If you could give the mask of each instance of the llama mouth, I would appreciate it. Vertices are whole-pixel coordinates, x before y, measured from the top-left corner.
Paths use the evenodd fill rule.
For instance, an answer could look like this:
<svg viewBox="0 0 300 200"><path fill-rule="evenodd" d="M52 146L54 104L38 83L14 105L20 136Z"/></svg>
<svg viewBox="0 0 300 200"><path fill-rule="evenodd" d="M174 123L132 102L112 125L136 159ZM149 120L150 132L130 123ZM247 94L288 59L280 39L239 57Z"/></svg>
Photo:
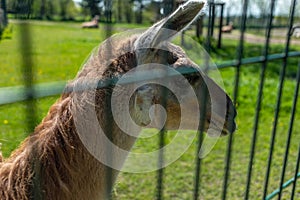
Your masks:
<svg viewBox="0 0 300 200"><path fill-rule="evenodd" d="M219 137L226 136L230 134L231 134L230 130L227 130L229 129L222 127L224 128L217 127L219 126L210 125L206 132L207 132L207 134L211 137Z"/></svg>
<svg viewBox="0 0 300 200"><path fill-rule="evenodd" d="M233 118L233 121L228 121L228 119L225 120L219 117L215 116L214 116L213 120L209 119L207 119L208 124L209 123L207 131L206 131L208 135L214 137L225 136L233 133L236 129L236 124ZM221 119L216 119L219 118ZM231 129L230 127L231 125Z"/></svg>

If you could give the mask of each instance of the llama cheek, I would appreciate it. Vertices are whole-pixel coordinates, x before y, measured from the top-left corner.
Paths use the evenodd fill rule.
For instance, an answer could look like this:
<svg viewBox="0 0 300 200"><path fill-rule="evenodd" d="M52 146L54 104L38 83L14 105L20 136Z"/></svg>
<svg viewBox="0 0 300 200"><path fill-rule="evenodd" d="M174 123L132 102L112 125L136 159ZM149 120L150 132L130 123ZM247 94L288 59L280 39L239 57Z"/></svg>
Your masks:
<svg viewBox="0 0 300 200"><path fill-rule="evenodd" d="M172 102L168 101L167 104L167 118L165 126L166 129L171 130L177 130L179 127L182 120L181 117L181 109L179 104Z"/></svg>
<svg viewBox="0 0 300 200"><path fill-rule="evenodd" d="M133 118L137 125L142 126L143 126L143 127L148 125L151 121L151 120L148 113L146 113L148 114L144 113L149 111L144 111L142 107L139 108L139 109L134 112Z"/></svg>
<svg viewBox="0 0 300 200"><path fill-rule="evenodd" d="M151 121L150 117L149 116L149 112L150 106L146 106L143 104L136 104L134 109L135 110L131 111L131 115L133 120L138 126L142 126L143 127L148 125Z"/></svg>

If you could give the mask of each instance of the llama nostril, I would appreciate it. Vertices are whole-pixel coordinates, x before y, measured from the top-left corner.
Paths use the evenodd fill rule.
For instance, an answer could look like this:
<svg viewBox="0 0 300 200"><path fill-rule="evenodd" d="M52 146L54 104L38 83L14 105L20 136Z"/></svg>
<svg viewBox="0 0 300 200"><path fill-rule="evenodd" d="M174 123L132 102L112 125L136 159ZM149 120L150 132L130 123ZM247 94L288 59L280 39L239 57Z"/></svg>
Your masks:
<svg viewBox="0 0 300 200"><path fill-rule="evenodd" d="M148 85L144 85L140 87L139 86L138 90L141 91L150 89L150 86Z"/></svg>
<svg viewBox="0 0 300 200"><path fill-rule="evenodd" d="M236 115L237 117L237 112L235 108L233 106L229 108L230 113L231 117L230 115L231 118L229 118L233 121L229 123L233 124L232 125L231 129L231 133L232 133L236 130L237 126L235 121Z"/></svg>
<svg viewBox="0 0 300 200"><path fill-rule="evenodd" d="M228 96L227 98L227 115L226 117L228 118L232 118L234 120L237 115L237 112L232 102Z"/></svg>
<svg viewBox="0 0 300 200"><path fill-rule="evenodd" d="M232 132L234 132L236 130L237 126L235 122L233 122L232 125Z"/></svg>
<svg viewBox="0 0 300 200"><path fill-rule="evenodd" d="M228 122L228 124L227 122L229 132L232 133L236 130L237 126L235 122L235 119L237 115L237 112L234 106L233 105L232 101L229 99L227 102L227 113L226 118Z"/></svg>
<svg viewBox="0 0 300 200"><path fill-rule="evenodd" d="M198 74L197 75L193 74L189 76L188 75L187 79L189 83L193 85L193 84L199 80L200 78Z"/></svg>
<svg viewBox="0 0 300 200"><path fill-rule="evenodd" d="M233 119L235 119L237 115L237 112L235 108L233 108Z"/></svg>

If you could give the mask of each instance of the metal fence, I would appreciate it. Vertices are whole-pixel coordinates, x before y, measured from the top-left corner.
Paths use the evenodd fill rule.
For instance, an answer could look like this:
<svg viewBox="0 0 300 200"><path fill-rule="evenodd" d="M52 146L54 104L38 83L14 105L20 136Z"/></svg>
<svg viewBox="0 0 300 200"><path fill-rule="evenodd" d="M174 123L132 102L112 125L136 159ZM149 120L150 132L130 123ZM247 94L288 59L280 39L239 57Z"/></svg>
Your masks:
<svg viewBox="0 0 300 200"><path fill-rule="evenodd" d="M269 154L266 163L266 171L264 175L264 181L260 183L263 193L261 199L268 200L273 198L282 199L283 191L285 188L290 187L290 199L295 199L297 194L297 180L300 176L299 168L300 162L300 144L299 142L298 156L294 165L294 177L289 177L287 182L285 176L287 167L290 145L293 135L300 133L294 131L293 127L297 113L297 106L300 78L300 62L299 60L297 76L294 80L295 84L293 101L291 106L290 121L288 126L285 151L282 154L283 162L282 162L280 179L277 190L270 191L269 187L276 136L279 122L282 99L283 88L286 77L286 72L289 59L294 58L300 58L300 51L290 51L290 45L292 34L292 29L294 22L294 17L296 10L296 0L292 0L291 5L284 50L281 54L269 54L270 44L270 40L273 26L274 14L276 7L276 1L272 0L268 11L267 26L265 30L265 41L262 55L258 57L244 58L245 42L245 36L247 20L248 0L244 0L242 6L242 13L240 17L240 35L236 58L233 60L217 64L218 69L229 68L235 69L234 84L234 89L232 95L234 102L237 102L239 97L239 87L243 80L241 80L241 69L252 64L259 64L260 78L259 91L257 95L252 138L247 174L243 174L246 176L246 184L243 199L249 199L249 195L252 191L251 186L253 174L253 167L255 159L257 141L259 124L264 122L260 117L260 113L262 109L263 92L266 79L266 73L268 69L268 62L275 61L282 62L279 79L279 85L277 95L276 106L274 110L274 119L271 131L271 140L264 143L269 143ZM31 57L30 25L25 23L22 27L21 50L23 61L22 72L25 82L24 87L9 90L2 89L0 92L0 105L3 105L26 100L27 104L26 110L27 112L27 118L28 130L33 130L33 123L36 119L36 106L33 99L59 94L64 86L60 83L48 85L41 87L35 86L32 79L33 75L33 61ZM224 158L225 162L223 184L221 199L228 199L228 188L230 184L230 176L232 160L232 153L234 150L234 138L239 136L232 134L229 135L226 154ZM201 176L204 175L201 170L202 160L198 158L198 153L200 149L203 138L203 130L199 130L198 147L195 157L194 186L193 195L190 199L201 199L200 191L201 189ZM157 173L156 199L163 199L164 186L168 184L164 179L164 168L161 168ZM211 9L215 9L213 3L209 5L208 28L206 39L206 48L209 53L211 46L211 30L213 26L212 13ZM161 131L159 145L161 147L165 146L164 135L164 131ZM158 163L163 164L163 152L161 152ZM107 29L109 36L111 30L109 25ZM108 184L111 181L108 177ZM112 173L108 170L108 174Z"/></svg>
<svg viewBox="0 0 300 200"><path fill-rule="evenodd" d="M249 199L249 195L253 170L253 164L256 151L257 134L259 123L263 123L260 119L260 112L262 108L261 105L265 80L265 75L267 68L268 61L275 59L282 60L282 66L280 76L280 80L277 96L277 104L275 109L273 126L271 136L270 147L267 165L267 169L265 175L265 181L263 185L264 190L262 199L270 199L276 196L280 200L282 197L282 190L292 183L293 185L291 199L294 199L297 178L299 177L298 169L299 171L299 156L295 165L295 176L288 181L284 182L286 166L287 166L288 156L293 127L293 124L296 112L299 84L299 73L300 68L298 66L297 84L295 90L292 108L290 124L289 123L288 137L286 141L286 148L284 156L284 160L282 166L282 170L279 188L268 195L268 190L269 180L272 163L273 153L277 129L280 109L282 98L282 94L286 71L287 63L288 59L292 56L290 51L291 31L293 26L296 3L296 0L292 1L290 11L289 22L284 51L282 55L270 55L269 52L271 32L274 18L276 0L271 0L270 10L268 14L264 51L261 57L247 59L243 59L244 44L247 19L247 11L249 2L246 0L243 3L243 10L242 12L240 30L241 30L240 39L236 61L229 64L228 65L234 66L236 70L234 96L234 102L236 102L238 97L238 90L240 82L240 71L243 66L247 64L261 63L261 70L259 90L257 98L256 112L255 114L250 157L249 161L245 194L243 199ZM223 191L222 199L226 199L228 185L231 160L231 155L234 135L230 135L227 152ZM295 52L295 56L299 58L299 52ZM196 195L194 199L198 199Z"/></svg>

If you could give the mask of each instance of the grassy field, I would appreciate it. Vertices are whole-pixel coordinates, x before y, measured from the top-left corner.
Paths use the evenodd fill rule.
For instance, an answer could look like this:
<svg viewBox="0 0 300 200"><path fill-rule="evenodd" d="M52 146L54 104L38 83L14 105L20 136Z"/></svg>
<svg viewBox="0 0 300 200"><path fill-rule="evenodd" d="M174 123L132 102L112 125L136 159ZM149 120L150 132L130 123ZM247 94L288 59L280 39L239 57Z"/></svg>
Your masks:
<svg viewBox="0 0 300 200"><path fill-rule="evenodd" d="M106 27L102 24L98 30L86 30L80 29L80 24L74 23L31 22L32 48L31 54L33 59L35 75L34 82L39 83L70 80L74 77L91 50L106 37ZM237 103L238 115L237 119L238 129L234 136L231 173L228 189L228 199L233 200L242 199L244 195L246 182L246 175L248 166L256 102L259 84L260 64L242 66L239 93ZM279 72L283 61L269 62L267 72L258 135L251 188L250 199L261 199L270 141L279 81ZM269 192L278 188L287 134L289 126L291 107L296 83L295 78L299 59L291 58L288 63L287 74L282 97L282 103L273 160L270 183ZM188 150L175 162L165 169L164 190L164 199L192 199L193 192L196 148L196 140ZM226 150L228 138L224 137L220 139L211 153L202 162L200 190L201 199L215 200L221 198ZM0 42L0 68L1 72L0 87L16 86L24 84L21 73L22 56L20 52L20 23L14 22L11 26L11 33L7 34L8 38ZM0 139L4 156L8 156L29 133L25 119L25 103L17 103L0 107ZM156 172L150 172L141 174L123 173L119 176L114 192L115 199L155 199ZM300 106L298 102L286 175L286 181L294 175L298 147L300 139ZM211 57L218 63L235 58L237 42L233 41L223 41L223 49L212 48ZM56 97L50 97L36 100L38 115L37 123L45 116L51 104L55 103ZM152 151L158 143L157 135L151 138L138 140L133 151ZM220 70L222 75L225 89L232 96L235 70L230 68ZM245 57L259 56L262 52L263 44L245 44ZM272 45L270 53L281 53L284 47L280 45ZM136 26L115 25L113 33ZM291 186L284 191L284 199L289 199ZM300 199L300 184L298 185L295 199ZM292 46L292 50L300 50L300 46ZM171 139L175 133L171 132L166 136Z"/></svg>

